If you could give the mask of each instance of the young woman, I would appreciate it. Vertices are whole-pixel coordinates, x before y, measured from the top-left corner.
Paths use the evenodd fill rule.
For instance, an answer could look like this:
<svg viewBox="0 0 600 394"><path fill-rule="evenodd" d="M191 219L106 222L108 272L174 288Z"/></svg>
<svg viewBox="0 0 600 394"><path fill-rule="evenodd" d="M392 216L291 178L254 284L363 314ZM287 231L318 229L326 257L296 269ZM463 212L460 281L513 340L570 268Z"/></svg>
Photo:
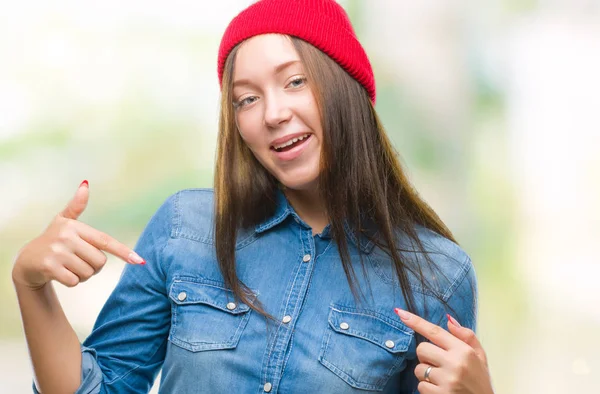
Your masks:
<svg viewBox="0 0 600 394"><path fill-rule="evenodd" d="M491 389L483 350L473 334L476 318L476 279L471 261L436 214L412 189L373 108L376 94L372 68L343 9L333 0L261 0L244 10L228 26L219 49L218 72L222 88L220 124L214 191L206 189L183 190L169 197L150 220L133 251L107 235L76 220L86 207L90 188L84 181L71 201L41 236L28 243L16 258L13 275L39 391L43 393L146 393L162 367L161 391L168 393L358 393L373 392L396 393L490 393ZM105 250L129 262L89 336L81 345L56 299L52 279L72 287L98 273L106 261ZM450 333L439 328L449 312L463 324L448 323ZM431 341L422 343L419 333Z"/></svg>

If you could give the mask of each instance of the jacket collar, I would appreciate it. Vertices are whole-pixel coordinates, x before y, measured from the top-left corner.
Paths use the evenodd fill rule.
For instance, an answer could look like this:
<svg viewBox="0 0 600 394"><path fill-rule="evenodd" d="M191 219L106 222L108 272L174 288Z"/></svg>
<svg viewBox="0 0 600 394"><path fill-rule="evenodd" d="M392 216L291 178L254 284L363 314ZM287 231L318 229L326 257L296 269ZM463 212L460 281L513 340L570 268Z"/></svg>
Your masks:
<svg viewBox="0 0 600 394"><path fill-rule="evenodd" d="M283 192L277 188L275 202L275 210L273 214L255 226L255 233L261 233L269 230L281 223L289 217L287 216L291 216L305 228L310 228L298 215L288 201ZM356 237L348 223L345 221L344 226L347 238L356 246L360 247L360 250L365 253L370 253L374 246L374 243L365 236L361 236L359 241ZM321 234L322 238L326 239L330 238L330 225L327 225Z"/></svg>

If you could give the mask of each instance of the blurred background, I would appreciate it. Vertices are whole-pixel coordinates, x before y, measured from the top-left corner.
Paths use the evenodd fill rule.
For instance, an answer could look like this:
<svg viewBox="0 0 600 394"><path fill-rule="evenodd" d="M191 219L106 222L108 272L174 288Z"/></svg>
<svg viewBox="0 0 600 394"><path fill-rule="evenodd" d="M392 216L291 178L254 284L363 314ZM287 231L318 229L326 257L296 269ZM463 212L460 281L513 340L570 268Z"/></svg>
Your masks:
<svg viewBox="0 0 600 394"><path fill-rule="evenodd" d="M474 262L480 283L478 334L488 354L494 384L498 393L600 393L600 256L600 0L499 0L471 1L347 0L339 2L346 8L374 66L378 91L377 109L417 189L442 217ZM252 1L145 0L55 1L24 0L3 4L0 10L0 393L30 393L31 371L10 273L18 248L41 233L50 220L67 203L83 178L90 181L90 202L81 220L132 246L150 217L166 197L182 188L212 187L219 97L216 63L219 40L229 20ZM56 286L67 315L82 339L89 333L99 310L117 280L123 265L113 257L100 275L72 290Z"/></svg>

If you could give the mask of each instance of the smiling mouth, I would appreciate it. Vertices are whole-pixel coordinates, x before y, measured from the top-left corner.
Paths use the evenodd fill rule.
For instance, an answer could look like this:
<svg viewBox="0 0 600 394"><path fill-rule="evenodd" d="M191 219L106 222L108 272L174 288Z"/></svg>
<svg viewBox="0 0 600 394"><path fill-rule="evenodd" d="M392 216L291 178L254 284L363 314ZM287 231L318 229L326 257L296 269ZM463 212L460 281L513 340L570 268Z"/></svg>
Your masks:
<svg viewBox="0 0 600 394"><path fill-rule="evenodd" d="M271 149L277 152L285 152L290 150L300 145L305 142L310 137L310 133L307 133L307 134L294 138L288 141L287 142L277 146L271 146Z"/></svg>

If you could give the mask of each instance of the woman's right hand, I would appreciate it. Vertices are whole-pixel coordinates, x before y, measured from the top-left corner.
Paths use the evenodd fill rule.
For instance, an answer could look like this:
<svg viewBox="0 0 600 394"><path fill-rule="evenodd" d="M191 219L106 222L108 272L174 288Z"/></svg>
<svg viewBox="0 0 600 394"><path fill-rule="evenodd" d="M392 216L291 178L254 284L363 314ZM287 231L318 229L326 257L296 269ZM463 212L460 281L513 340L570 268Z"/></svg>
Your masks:
<svg viewBox="0 0 600 394"><path fill-rule="evenodd" d="M67 205L52 221L42 234L22 247L16 258L12 273L14 285L24 286L31 289L40 289L51 280L55 280L69 287L73 287L101 271L107 260L105 251L131 264L145 264L144 260L131 249L110 236L87 225L77 220L86 208L89 195L89 185L85 180L79 187L73 198Z"/></svg>

